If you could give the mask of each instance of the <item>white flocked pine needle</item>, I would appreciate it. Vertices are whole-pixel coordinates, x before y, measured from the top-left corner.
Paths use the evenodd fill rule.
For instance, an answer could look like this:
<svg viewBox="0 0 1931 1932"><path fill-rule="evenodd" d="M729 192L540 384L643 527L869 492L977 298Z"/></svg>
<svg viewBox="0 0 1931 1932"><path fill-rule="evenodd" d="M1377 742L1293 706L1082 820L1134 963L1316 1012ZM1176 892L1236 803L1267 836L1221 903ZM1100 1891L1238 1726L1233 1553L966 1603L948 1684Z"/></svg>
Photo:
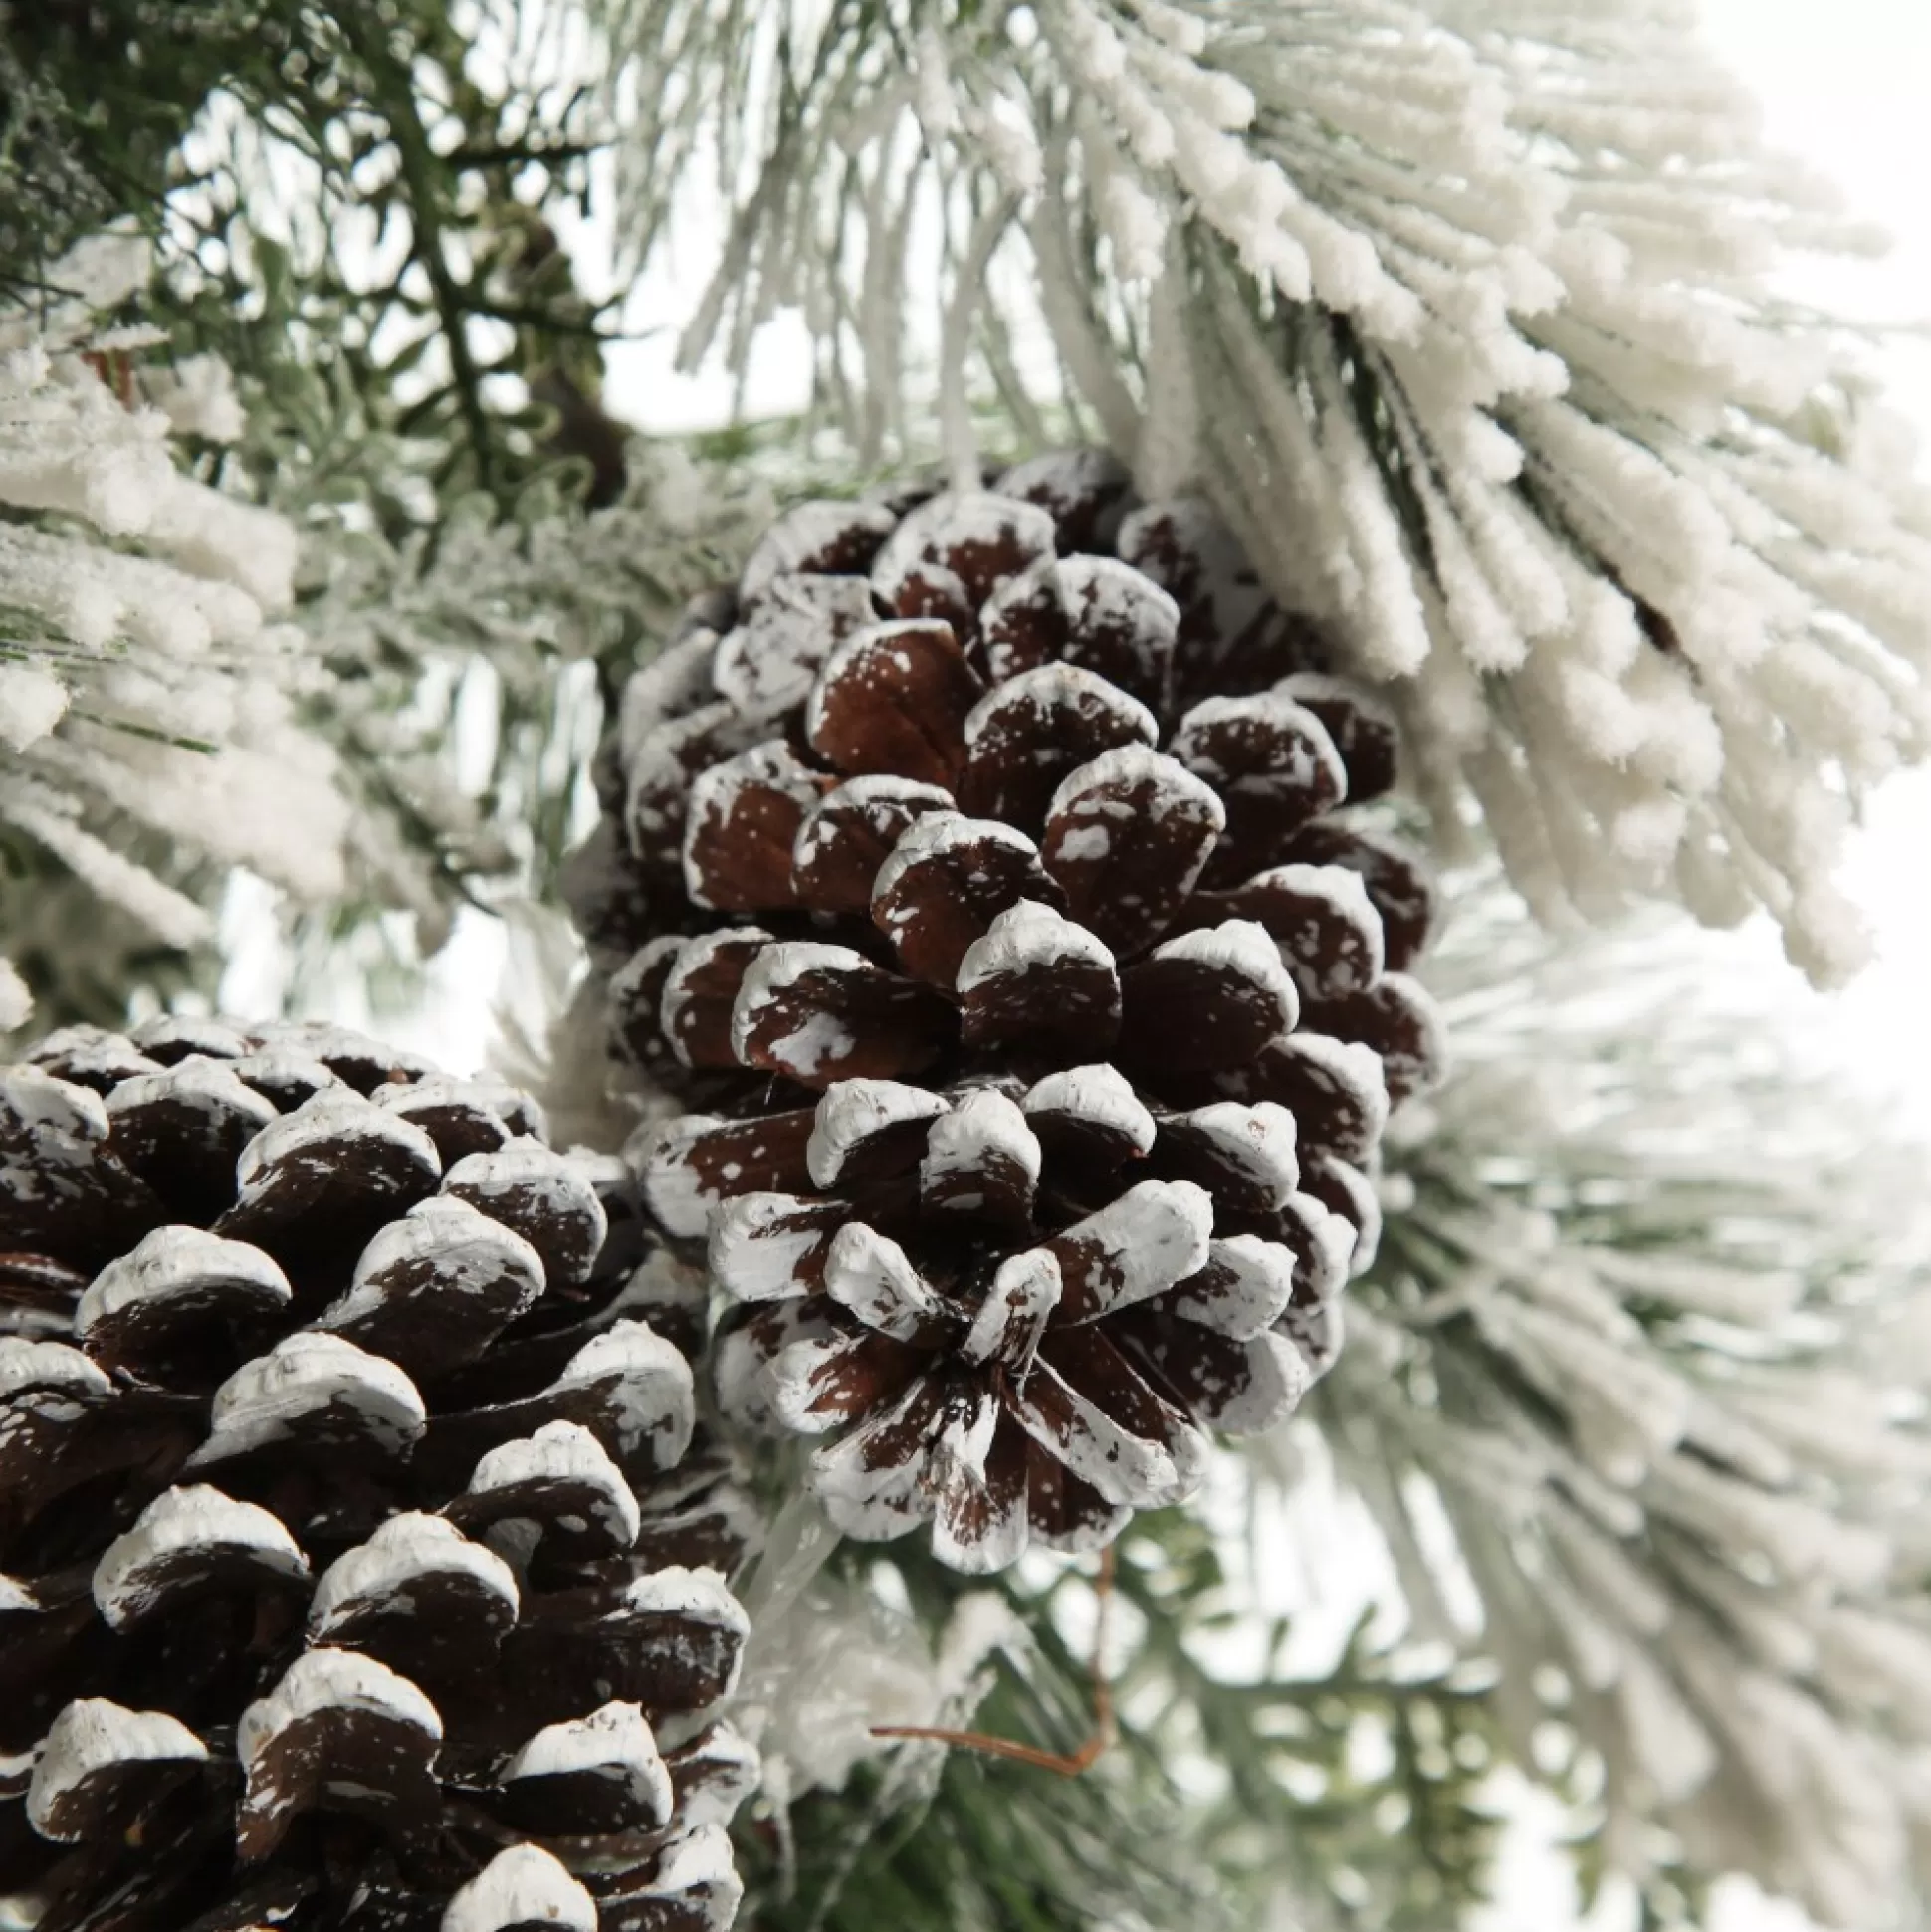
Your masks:
<svg viewBox="0 0 1931 1932"><path fill-rule="evenodd" d="M1720 925L1767 907L1806 973L1831 983L1861 964L1864 936L1832 879L1837 847L1865 787L1926 749L1922 676L1931 654L1931 510L1911 481L1908 439L1872 396L1848 332L1775 295L1769 275L1793 250L1868 251L1878 243L1798 167L1761 147L1750 101L1700 50L1688 8L1633 0L1043 0L1037 5L775 6L751 31L708 0L604 0L614 89L630 122L624 220L638 255L689 227L686 188L701 176L731 210L721 265L682 338L687 363L721 352L742 368L765 321L795 308L812 337L817 391L869 462L916 445L937 411L949 468L966 472L973 402L1025 427L1059 407L1138 465L1145 488L1202 487L1219 502L1277 594L1332 621L1355 670L1393 682L1421 789L1447 836L1478 812L1538 916L1564 926L1662 897Z"/></svg>
<svg viewBox="0 0 1931 1932"><path fill-rule="evenodd" d="M1336 1468L1384 1535L1419 1635L1455 1635L1498 1662L1494 1706L1526 1764L1539 1726L1560 1721L1603 1763L1604 1847L1612 1865L1641 1877L1673 1841L1692 1870L1745 1870L1830 1927L1876 1927L1919 1885L1931 1812L1931 1624L1921 1602L1931 1450L1921 1422L1931 1371L1924 1296L1910 1274L1919 1154L1873 1152L1869 1118L1771 1044L1772 1027L1677 995L1690 960L1663 935L1552 949L1491 894L1465 902L1431 972L1457 1047L1448 1081L1392 1126L1382 1258L1346 1308L1347 1342L1315 1413Z"/></svg>
<svg viewBox="0 0 1931 1932"><path fill-rule="evenodd" d="M298 533L289 521L197 482L177 462L174 435L232 438L241 425L231 379L210 357L195 358L160 378L155 404L124 395L117 370L148 338L98 333L92 319L145 285L152 260L144 238L109 233L83 243L48 275L69 298L0 314L0 502L17 514L0 525L0 597L8 622L0 646L0 826L44 850L96 896L169 946L190 947L213 937L211 912L147 863L141 851L169 851L175 866L245 866L305 904L324 904L342 894L348 815L334 752L298 715L311 678L299 632L278 619L292 602Z"/></svg>

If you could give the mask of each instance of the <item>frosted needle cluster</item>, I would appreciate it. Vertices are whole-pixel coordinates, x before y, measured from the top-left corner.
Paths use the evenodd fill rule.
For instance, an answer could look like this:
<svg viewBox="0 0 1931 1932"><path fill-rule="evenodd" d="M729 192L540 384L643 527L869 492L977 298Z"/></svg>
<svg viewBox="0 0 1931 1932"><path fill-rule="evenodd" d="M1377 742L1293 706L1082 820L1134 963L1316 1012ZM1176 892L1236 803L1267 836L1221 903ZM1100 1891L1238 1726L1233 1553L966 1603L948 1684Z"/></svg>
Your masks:
<svg viewBox="0 0 1931 1932"><path fill-rule="evenodd" d="M1026 6L767 10L731 62L701 59L724 14L700 0L651 9L616 77L635 123L629 217L640 249L676 229L675 160L713 139L734 215L719 274L684 337L688 361L720 349L741 367L762 322L795 307L814 337L819 389L868 450L916 441L935 401L953 470L970 469L972 399L995 395L1021 418L1065 403L1089 414L1150 494L1204 485L1282 599L1340 624L1352 670L1389 682L1405 715L1421 791L1449 837L1479 815L1538 917L1561 928L1663 897L1718 925L1767 907L1815 981L1842 979L1864 957L1858 922L1831 882L1836 848L1865 786L1924 751L1931 516L1910 478L1908 438L1871 398L1842 331L1775 296L1767 272L1793 251L1874 248L1819 184L1760 145L1750 102L1699 50L1684 8L1637 0L1045 0Z"/></svg>
<svg viewBox="0 0 1931 1932"><path fill-rule="evenodd" d="M1610 1866L1645 1880L1665 1866L1748 1870L1830 1926L1876 1927L1912 1889L1931 1812L1931 1632L1919 1587L1931 1449L1923 1431L1925 1304L1909 1273L1911 1169L1873 1158L1864 1129L1835 1095L1673 991L1695 963L1657 973L1655 937L1558 957L1492 901L1466 903L1430 972L1458 1044L1456 1071L1392 1137L1382 1259L1356 1297L1348 1340L1319 1418L1344 1480L1370 1507L1393 1554L1417 1634L1467 1640L1467 1584L1481 1600L1479 1647L1501 1670L1493 1704L1524 1763L1536 1762L1538 1730L1563 1723L1599 1757L1603 1841Z"/></svg>
<svg viewBox="0 0 1931 1932"><path fill-rule="evenodd" d="M83 243L48 273L63 299L0 313L0 502L13 514L0 527L0 827L59 862L90 892L171 947L192 947L213 936L210 912L175 884L184 864L246 865L307 904L341 894L347 815L333 753L296 716L306 685L299 633L275 619L292 601L298 534L287 520L203 485L182 470L173 438L231 439L241 420L228 371L202 356L157 376L155 405L135 390L135 351L153 346L144 330L101 331L94 322L144 287L152 264L145 239L109 233ZM18 1025L24 1014L1 976L0 1025ZM140 852L169 849L175 862L156 871Z"/></svg>

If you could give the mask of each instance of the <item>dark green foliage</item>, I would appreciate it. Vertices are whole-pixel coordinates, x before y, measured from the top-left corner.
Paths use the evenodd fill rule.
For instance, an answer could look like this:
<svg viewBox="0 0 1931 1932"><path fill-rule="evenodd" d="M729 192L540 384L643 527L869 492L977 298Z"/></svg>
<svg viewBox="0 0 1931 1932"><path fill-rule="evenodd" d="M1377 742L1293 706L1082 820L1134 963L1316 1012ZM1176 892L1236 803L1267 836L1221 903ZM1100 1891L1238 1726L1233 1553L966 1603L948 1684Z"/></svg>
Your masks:
<svg viewBox="0 0 1931 1932"><path fill-rule="evenodd" d="M437 0L0 0L0 300L31 306L59 286L58 260L73 243L118 224L152 241L152 285L103 324L149 323L166 339L110 356L106 376L131 403L149 367L212 350L236 372L250 422L239 447L181 447L200 478L277 508L317 538L304 582L305 622L319 600L409 602L409 617L310 624L326 670L312 723L343 751L344 783L401 854L356 880L353 901L311 923L297 950L318 956L397 904L428 917L417 937L433 946L449 908L514 870L541 891L564 844L575 772L553 768L592 742L551 673L586 628L525 650L533 603L573 593L580 568L533 565L528 595L508 617L482 598L464 611L458 574L415 596L452 517L501 521L506 579L532 529L621 497L626 435L598 406L605 311L578 293L551 219L585 206L599 122L528 9L497 0L455 14ZM0 841L0 909L44 1021L121 1018L130 987L164 998L211 985L217 966L127 937L97 988L37 962L47 907L66 895L66 874L28 841ZM424 761L438 755L425 728L411 728L408 761L383 747L380 720L417 706L432 656L448 667L474 657L505 688L496 770L469 826L452 827ZM137 854L170 883L205 901L222 887L165 849ZM632 619L599 621L599 641L626 654L665 610L646 593ZM118 852L144 846L139 826L99 827ZM378 950L416 951L393 931Z"/></svg>
<svg viewBox="0 0 1931 1932"><path fill-rule="evenodd" d="M545 213L584 205L598 133L582 90L549 78L546 48L522 43L517 8L486 5L468 33L440 0L335 0L326 6L244 0L38 0L0 13L0 286L31 297L66 246L111 221L128 219L154 236L160 272L149 309L177 354L211 347L230 361L255 405L273 410L284 445L256 488L271 497L293 468L324 486L350 465L388 534L433 517L438 503L482 489L507 509L534 475L565 456L598 502L622 488L621 434L596 407L604 312L577 292ZM317 395L302 395L303 378L322 378L322 435L316 432Z"/></svg>
<svg viewBox="0 0 1931 1932"><path fill-rule="evenodd" d="M1485 1893L1497 1826L1477 1790L1497 1759L1480 1680L1391 1654L1359 1626L1330 1670L1311 1677L1281 1668L1287 1626L1258 1623L1211 1534L1187 1513L1167 1512L1141 1519L1119 1550L1114 1643L1126 1654L1116 1687L1119 1742L1082 1778L955 1749L923 1787L898 1764L859 1774L845 1793L811 1795L789 1813L743 1820L740 1856L751 1886L744 1923L758 1932L1247 1932L1276 1923L1310 1932L1440 1932ZM1060 1755L1075 1750L1092 1728L1090 1564L1043 1585L994 1580L1023 1619L1031 1644L1024 1669L1004 1665L972 1728ZM920 1556L894 1554L894 1566L926 1627L941 1628L963 1581ZM1252 1653L1258 1627L1260 1667L1241 1669L1229 1657Z"/></svg>
<svg viewBox="0 0 1931 1932"><path fill-rule="evenodd" d="M885 1925L908 1932L1077 1932L1090 1927L1240 1932L1241 1922L1213 1890L1213 1880L1183 1836L1183 1819L1175 1805L1146 1804L1104 1773L1076 1780L955 1752L930 1797L899 1809L888 1806L877 1774L864 1774L842 1795L815 1794L793 1809L786 1827L794 1869L773 1819L751 1823L740 1834L740 1864L751 1888L742 1920L747 1932L866 1932ZM1031 1700L1003 1685L982 1708L982 1721L995 1726L1012 1721Z"/></svg>
<svg viewBox="0 0 1931 1932"><path fill-rule="evenodd" d="M15 0L0 10L0 281L10 294L27 294L44 284L47 269L75 241L123 216L157 228L175 150L212 90L244 61L270 81L288 52L288 24L270 21L259 0Z"/></svg>

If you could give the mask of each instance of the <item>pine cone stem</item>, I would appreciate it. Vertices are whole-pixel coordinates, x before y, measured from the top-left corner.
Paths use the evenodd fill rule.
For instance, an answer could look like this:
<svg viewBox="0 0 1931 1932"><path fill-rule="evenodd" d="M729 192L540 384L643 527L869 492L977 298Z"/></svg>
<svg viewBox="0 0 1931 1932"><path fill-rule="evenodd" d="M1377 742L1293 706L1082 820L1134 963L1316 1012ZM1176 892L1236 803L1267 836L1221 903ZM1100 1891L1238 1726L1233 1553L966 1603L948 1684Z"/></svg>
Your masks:
<svg viewBox="0 0 1931 1932"><path fill-rule="evenodd" d="M878 1738L937 1742L1071 1777L1084 1776L1117 1741L1118 1731L1110 1676L1106 1666L1111 1605L1115 1586L1116 1546L1108 1545L1100 1554L1100 1565L1095 1587L1097 1613L1094 1642L1093 1677L1094 1724L1086 1739L1072 1752L1063 1754L978 1732L915 1726L874 1726L869 1734Z"/></svg>

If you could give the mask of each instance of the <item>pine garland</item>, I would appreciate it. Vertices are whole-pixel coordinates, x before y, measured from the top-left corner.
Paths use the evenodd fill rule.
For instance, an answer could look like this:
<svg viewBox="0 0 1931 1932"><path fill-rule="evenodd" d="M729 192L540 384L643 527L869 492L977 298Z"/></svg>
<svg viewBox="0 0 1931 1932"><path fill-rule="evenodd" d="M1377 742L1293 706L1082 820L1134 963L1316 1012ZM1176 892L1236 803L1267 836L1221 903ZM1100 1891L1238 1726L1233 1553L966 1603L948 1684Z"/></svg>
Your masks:
<svg viewBox="0 0 1931 1932"><path fill-rule="evenodd" d="M1873 1161L1855 1102L1796 1075L1759 1023L1683 995L1719 969L1663 927L1578 948L1575 929L1663 898L1718 926L1766 908L1814 980L1851 970L1859 942L1831 879L1837 840L1869 786L1925 751L1931 514L1846 331L1771 292L1785 252L1870 245L1816 184L1756 145L1746 103L1650 0L1043 0L1041 5L599 0L592 6L57 0L0 16L0 1031L194 1001L213 987L236 879L269 882L305 1003L417 967L467 906L540 923L595 815L596 747L625 680L793 498L852 495L936 459L939 483L976 491L985 455L1092 437L1128 460L1144 492L1209 494L1284 601L1323 622L1399 707L1440 851L1492 857L1561 948L1524 924L1483 869L1429 972L1451 1011L1459 1071L1394 1123L1379 1261L1350 1293L1348 1347L1297 1432L1217 1459L1194 1507L1143 1516L1120 1544L1105 1671L1120 1736L1084 1778L873 1733L876 1725L966 1729L1069 1753L1091 1728L1096 1658L1092 1569L1041 1559L969 1587L919 1551L815 1543L790 1452L759 1452L772 1544L742 1583L754 1625L736 1713L764 1747L764 1785L738 1825L746 1929L1442 1932L1494 1893L1510 1791L1537 1784L1568 1808L1582 1887L1632 1886L1645 1932L1701 1926L1714 1880L1744 1870L1828 1923L1867 1932L1931 1879L1931 1620L1922 1596L1927 1440L1913 1171ZM622 272L689 248L692 208L723 193L723 257L683 321L683 359L746 370L773 319L802 314L816 380L805 416L679 443L633 439L598 400L617 310L559 241L614 171ZM1386 1555L1396 1603L1309 1661L1310 1603L1279 1593L1329 1480ZM615 1146L652 1097L612 1077L591 982L552 1045L558 1136ZM710 1286L664 1253L622 1289L701 1349ZM553 946L552 1011L581 963Z"/></svg>

